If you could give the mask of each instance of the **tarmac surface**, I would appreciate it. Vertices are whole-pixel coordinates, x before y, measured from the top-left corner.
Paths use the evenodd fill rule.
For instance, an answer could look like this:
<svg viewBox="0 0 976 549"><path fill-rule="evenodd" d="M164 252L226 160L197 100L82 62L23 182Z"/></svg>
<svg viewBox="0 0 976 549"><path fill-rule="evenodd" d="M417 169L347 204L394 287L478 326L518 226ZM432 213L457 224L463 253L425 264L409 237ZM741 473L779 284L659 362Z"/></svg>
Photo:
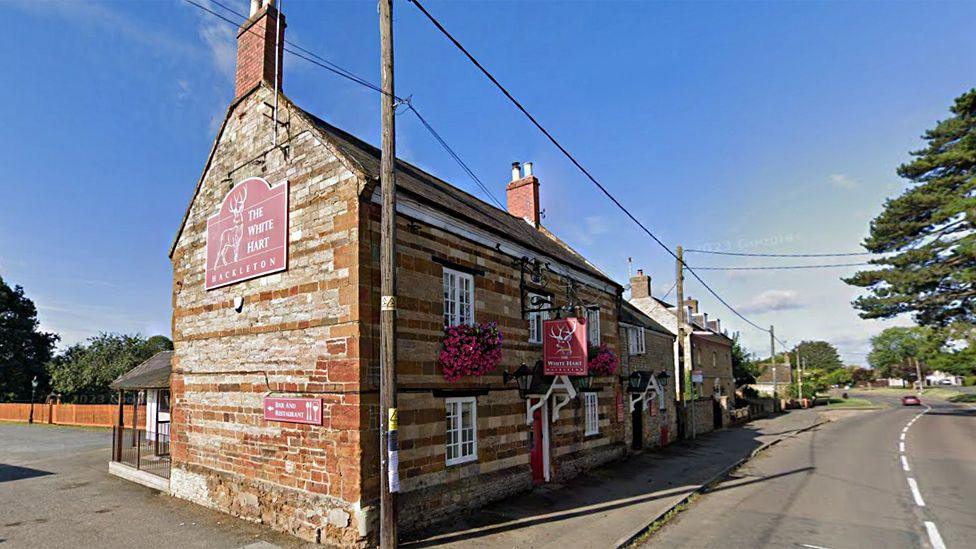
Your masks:
<svg viewBox="0 0 976 549"><path fill-rule="evenodd" d="M0 549L97 547L101 548L170 547L190 548L289 547L302 546L294 538L274 533L266 528L182 501L107 474L111 448L111 433L107 430L0 422Z"/></svg>
<svg viewBox="0 0 976 549"><path fill-rule="evenodd" d="M657 533L644 546L649 548L760 547L855 548L976 547L976 406L922 398L927 407L902 407L895 396L860 395L887 406L879 410L833 411L833 422L792 437L747 463Z"/></svg>

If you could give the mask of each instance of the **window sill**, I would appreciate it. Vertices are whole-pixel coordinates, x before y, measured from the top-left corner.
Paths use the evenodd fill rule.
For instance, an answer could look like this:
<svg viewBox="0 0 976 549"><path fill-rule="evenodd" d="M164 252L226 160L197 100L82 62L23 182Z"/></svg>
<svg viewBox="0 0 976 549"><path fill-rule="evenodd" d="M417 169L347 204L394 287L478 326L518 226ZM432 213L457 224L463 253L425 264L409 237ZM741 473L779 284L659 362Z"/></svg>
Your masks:
<svg viewBox="0 0 976 549"><path fill-rule="evenodd" d="M448 468L456 467L471 464L476 464L478 461L477 455L474 455L449 461L445 460L445 466Z"/></svg>

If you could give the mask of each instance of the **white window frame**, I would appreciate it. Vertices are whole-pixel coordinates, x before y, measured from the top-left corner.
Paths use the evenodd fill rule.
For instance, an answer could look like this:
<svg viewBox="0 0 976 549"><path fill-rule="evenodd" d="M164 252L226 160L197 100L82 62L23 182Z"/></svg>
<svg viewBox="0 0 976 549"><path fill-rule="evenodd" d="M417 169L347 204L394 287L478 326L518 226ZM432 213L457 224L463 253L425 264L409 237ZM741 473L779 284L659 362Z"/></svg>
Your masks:
<svg viewBox="0 0 976 549"><path fill-rule="evenodd" d="M445 458L447 466L457 465L478 460L477 411L477 402L476 397L452 397L445 399ZM466 405L470 405L471 426L466 428L462 425L463 417L463 410ZM471 440L467 441L463 439L466 429L470 429ZM465 446L470 442L471 451L465 454ZM451 442L451 433L455 433L454 443ZM452 445L455 449L454 456L450 455Z"/></svg>
<svg viewBox="0 0 976 549"><path fill-rule="evenodd" d="M474 306L475 288L473 275L444 267L442 278L444 297L444 305L443 314L445 326L454 326L462 324L474 325ZM466 306L467 310L462 310Z"/></svg>
<svg viewBox="0 0 976 549"><path fill-rule="evenodd" d="M585 436L595 435L599 434L599 413L598 394L595 392L585 392L584 394Z"/></svg>
<svg viewBox="0 0 976 549"><path fill-rule="evenodd" d="M600 311L599 307L586 309L586 316L588 340L589 345L593 346L597 346L601 344L600 321Z"/></svg>
<svg viewBox="0 0 976 549"><path fill-rule="evenodd" d="M529 322L529 333L528 342L534 344L543 344L543 321L549 319L549 311L531 311L526 315ZM532 303L532 299L535 297L548 301L549 297L544 295L530 292L527 295L530 308Z"/></svg>
<svg viewBox="0 0 976 549"><path fill-rule="evenodd" d="M630 356L642 355L646 353L646 346L644 328L642 327L633 327L627 326L628 350Z"/></svg>

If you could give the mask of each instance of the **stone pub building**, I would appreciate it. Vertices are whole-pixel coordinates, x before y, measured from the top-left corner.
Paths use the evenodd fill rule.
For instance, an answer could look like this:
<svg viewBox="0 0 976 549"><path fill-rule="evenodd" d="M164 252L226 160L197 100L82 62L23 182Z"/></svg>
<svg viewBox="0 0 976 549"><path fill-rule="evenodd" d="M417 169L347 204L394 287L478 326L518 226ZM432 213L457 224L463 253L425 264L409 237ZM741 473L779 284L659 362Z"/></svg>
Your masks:
<svg viewBox="0 0 976 549"><path fill-rule="evenodd" d="M174 353L171 380L171 494L314 541L347 546L365 546L375 541L379 499L378 414L379 330L379 150L300 108L283 94L274 68L282 53L275 6L255 1L250 17L239 30L236 96L227 111L171 250ZM524 391L504 374L542 359L543 320L569 304L581 311L590 346L604 345L619 356L631 350L621 339L621 286L540 225L539 182L530 164L515 164L507 188L508 211L500 210L405 162L398 161L398 328L400 524L407 531L549 481L569 478L583 470L625 455L633 446L626 368L574 382L574 398L536 370ZM447 325L496 325L502 338L501 360L491 372L448 380L439 361ZM645 445L656 445L675 415L671 397L662 410L644 411ZM671 348L665 329L648 336L646 348ZM631 310L627 330L643 329L644 324ZM670 368L670 354L661 351L661 370Z"/></svg>

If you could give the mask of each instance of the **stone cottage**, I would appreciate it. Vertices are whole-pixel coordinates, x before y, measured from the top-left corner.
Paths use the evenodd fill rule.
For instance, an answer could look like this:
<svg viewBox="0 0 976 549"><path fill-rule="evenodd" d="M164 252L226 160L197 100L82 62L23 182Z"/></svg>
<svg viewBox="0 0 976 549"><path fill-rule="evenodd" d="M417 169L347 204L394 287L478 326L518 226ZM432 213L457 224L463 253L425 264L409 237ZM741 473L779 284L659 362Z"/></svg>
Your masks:
<svg viewBox="0 0 976 549"><path fill-rule="evenodd" d="M378 421L379 335L379 150L298 107L283 92L272 65L281 58L277 11L265 1L239 29L236 95L219 130L171 250L174 354L172 361L171 494L317 542L359 547L374 540L379 492ZM572 381L579 391L557 386L533 367L542 357L543 321L557 315L580 317L591 346L601 345L619 355L622 288L540 224L539 181L529 165L515 164L506 187L509 211L500 210L403 161L397 161L397 231L400 524L405 531L549 481L562 479L625 454L629 445L622 416L625 382L619 372ZM439 359L446 328L459 325L497 326L503 342L500 362L488 374L447 380ZM532 382L522 391L502 373L532 370Z"/></svg>
<svg viewBox="0 0 976 549"><path fill-rule="evenodd" d="M685 341L679 346L676 341L672 354L675 377L678 375L679 361L685 361L685 374L689 381L693 369L702 373L702 382L695 384L696 396L706 402L696 404L694 410L696 431L700 433L727 425L731 418L729 411L734 408L735 382L732 367L732 340L722 329L720 319L708 319L708 314L699 311L697 300L690 297L685 299ZM631 289L630 303L662 325L672 334L677 335L677 310L674 306L651 295L651 277L638 270L636 275L630 279ZM681 386L677 382L674 386L676 391Z"/></svg>

